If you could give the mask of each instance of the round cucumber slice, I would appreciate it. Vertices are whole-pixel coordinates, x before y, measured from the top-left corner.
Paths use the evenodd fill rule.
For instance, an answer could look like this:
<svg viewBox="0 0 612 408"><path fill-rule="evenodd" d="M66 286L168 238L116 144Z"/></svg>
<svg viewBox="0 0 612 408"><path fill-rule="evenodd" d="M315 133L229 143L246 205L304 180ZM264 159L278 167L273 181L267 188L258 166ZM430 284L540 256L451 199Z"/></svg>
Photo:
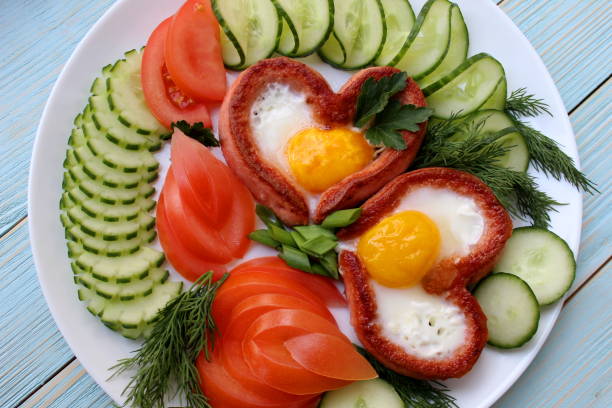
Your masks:
<svg viewBox="0 0 612 408"><path fill-rule="evenodd" d="M325 393L318 408L404 408L404 403L393 387L387 382L381 379L373 379L371 380L355 382L343 388Z"/></svg>
<svg viewBox="0 0 612 408"><path fill-rule="evenodd" d="M509 273L517 276L524 280L532 289L540 305L548 305L560 299L570 289L575 277L576 263L573 253L565 241L552 232L542 228L534 227L521 227L513 230L513 234L507 242L500 259L494 268L494 273L503 272Z"/></svg>
<svg viewBox="0 0 612 408"><path fill-rule="evenodd" d="M273 0L280 14L283 18L283 27L279 44L277 51L282 54L291 57L304 57L316 51L328 38L333 28L334 14L334 4L333 0Z"/></svg>
<svg viewBox="0 0 612 408"><path fill-rule="evenodd" d="M384 12L387 31L385 42L380 54L376 59L375 64L381 66L389 65L402 48L408 37L415 22L415 16L412 8L408 0L381 0Z"/></svg>
<svg viewBox="0 0 612 408"><path fill-rule="evenodd" d="M506 273L497 273L489 276L479 283L475 290L474 294L487 318L487 326L489 334L488 343L499 348L516 348L521 346L531 339L537 331L540 314L538 302L533 292L527 284L517 276Z"/></svg>
<svg viewBox="0 0 612 408"><path fill-rule="evenodd" d="M337 35L333 31L323 46L319 49L318 53L322 60L332 66L340 69L346 60L346 51L343 44L339 41Z"/></svg>

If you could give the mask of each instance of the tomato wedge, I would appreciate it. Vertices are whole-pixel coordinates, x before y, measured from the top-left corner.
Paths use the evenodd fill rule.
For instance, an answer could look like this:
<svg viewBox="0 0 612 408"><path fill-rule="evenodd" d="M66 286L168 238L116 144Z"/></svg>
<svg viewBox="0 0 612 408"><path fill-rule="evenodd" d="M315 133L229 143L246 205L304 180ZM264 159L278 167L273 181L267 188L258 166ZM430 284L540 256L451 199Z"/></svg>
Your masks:
<svg viewBox="0 0 612 408"><path fill-rule="evenodd" d="M226 93L226 74L223 62L220 41L220 29L209 0L188 0L178 11L171 21L166 37L165 58L168 70L178 87L186 94L199 101L207 100L221 101Z"/></svg>
<svg viewBox="0 0 612 408"><path fill-rule="evenodd" d="M236 276L256 270L262 272L272 274L292 280L306 287L323 299L328 306L346 306L346 300L340 293L331 279L321 276L309 274L290 267L282 260L277 257L261 257L245 262L235 267L232 271L232 275Z"/></svg>
<svg viewBox="0 0 612 408"><path fill-rule="evenodd" d="M156 214L156 223L159 239L166 256L169 261L182 276L190 281L194 281L204 273L210 270L214 272L214 280L219 279L226 271L225 265L207 261L196 255L183 246L177 235L172 229L172 225L167 219L164 208L164 195L162 191L159 199Z"/></svg>
<svg viewBox="0 0 612 408"><path fill-rule="evenodd" d="M141 82L146 103L153 114L165 127L170 128L172 122L184 120L190 123L202 122L207 128L212 124L207 107L204 103L194 101L180 91L168 73L164 59L164 51L167 34L171 18L168 18L158 25L149 38L143 54L141 69Z"/></svg>
<svg viewBox="0 0 612 408"><path fill-rule="evenodd" d="M363 356L358 353L353 346L341 340L337 337L321 333L311 333L305 335L294 337L284 342L285 347L293 359L301 366L307 370L319 375L332 378L352 381L372 379L377 377L376 372Z"/></svg>
<svg viewBox="0 0 612 408"><path fill-rule="evenodd" d="M164 207L167 218L172 222L173 229L177 232L177 236L186 248L201 257L212 262L225 263L229 262L233 258L226 245L223 239L217 231L207 224L206 220L197 214L188 206L183 204L178 186L175 181L173 172L169 171L166 178L163 189L163 193L165 198Z"/></svg>
<svg viewBox="0 0 612 408"><path fill-rule="evenodd" d="M243 257L249 248L252 242L247 236L255 229L255 203L249 190L235 178L235 190L231 210L227 211L231 215L219 232L227 246L228 249L235 259Z"/></svg>
<svg viewBox="0 0 612 408"><path fill-rule="evenodd" d="M295 395L288 399L275 400L273 396L262 395L253 391L234 378L228 373L220 362L219 356L220 348L215 348L211 361L206 360L204 353L200 353L196 361L196 366L198 370L200 378L200 384L204 393L209 399L212 406L216 408L311 408L316 407L319 396L299 396Z"/></svg>

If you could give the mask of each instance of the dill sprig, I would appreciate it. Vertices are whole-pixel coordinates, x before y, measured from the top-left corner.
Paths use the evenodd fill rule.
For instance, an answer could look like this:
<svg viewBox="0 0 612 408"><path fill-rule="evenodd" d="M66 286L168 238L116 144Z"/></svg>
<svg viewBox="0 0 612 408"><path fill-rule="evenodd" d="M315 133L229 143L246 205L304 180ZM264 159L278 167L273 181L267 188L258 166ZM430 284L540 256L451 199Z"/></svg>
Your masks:
<svg viewBox="0 0 612 408"><path fill-rule="evenodd" d="M546 112L549 116L553 116L549 109L549 105L541 99L536 98L534 94L527 94L526 88L520 88L513 91L506 101L506 111L514 117L534 117Z"/></svg>
<svg viewBox="0 0 612 408"><path fill-rule="evenodd" d="M356 346L358 352L366 358L376 371L380 378L388 382L397 392L407 408L458 408L454 398L446 393L450 390L440 383L414 379L397 373L386 367L376 360L371 354L361 347Z"/></svg>
<svg viewBox="0 0 612 408"><path fill-rule="evenodd" d="M549 211L556 211L554 206L562 204L553 199L545 193L539 190L536 181L529 174L502 167L497 164L499 158L509 151L513 147L502 144L499 139L507 134L507 130L488 135L481 135L481 130L484 122L470 123L455 121L454 117L448 120L435 123L431 125L419 152L413 164L413 168L436 167L447 167L468 172L478 177L491 188L502 205L515 217L523 219L531 219L533 225L547 227L550 222ZM451 137L459 132L465 136L459 139Z"/></svg>
<svg viewBox="0 0 612 408"><path fill-rule="evenodd" d="M211 312L212 303L217 290L227 277L227 274L216 282L212 282L213 272L207 272L198 279L189 290L177 296L158 312L158 317L149 336L133 357L122 359L113 368L113 377L133 368L136 372L122 393L127 396L125 405L143 408L163 408L165 398L180 395L190 408L210 408L210 404L200 388L199 375L194 363L199 353L203 351L208 354L213 345L215 325Z"/></svg>
<svg viewBox="0 0 612 408"><path fill-rule="evenodd" d="M585 192L592 193L597 192L596 185L590 180L580 171L576 168L573 159L563 152L560 148L557 142L549 138L539 131L531 127L524 122L516 118L513 119L515 128L523 137L527 145L530 156L530 163L537 169L558 180L564 179L577 188L582 188Z"/></svg>

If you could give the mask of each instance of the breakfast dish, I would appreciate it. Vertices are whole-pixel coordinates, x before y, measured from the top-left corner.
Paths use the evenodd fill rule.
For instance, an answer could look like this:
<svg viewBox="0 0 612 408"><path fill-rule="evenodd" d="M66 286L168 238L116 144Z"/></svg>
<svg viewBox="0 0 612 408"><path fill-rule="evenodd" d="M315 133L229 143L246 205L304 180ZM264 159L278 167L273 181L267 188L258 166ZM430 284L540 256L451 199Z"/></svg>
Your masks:
<svg viewBox="0 0 612 408"><path fill-rule="evenodd" d="M145 49L130 51L95 77L73 123L63 158L59 214L70 266L62 269L75 284L77 296L89 314L78 317L101 342L123 341L127 351L106 367L121 386L111 393L120 402L141 408L173 404L219 408L385 406L472 406L461 385L428 382L490 373L492 366L478 362L506 348L531 347L542 338L540 326L548 311L542 307L560 300L572 284L575 272L575 253L560 236L549 230L561 199L542 189L532 170L551 175L570 191L595 189L557 144L525 120L551 112L552 107L512 82L500 60L485 52L468 57L468 43L481 37L467 34L474 5L458 5L446 0L427 0L415 19L411 4L405 0L288 2L277 0L235 2L231 0L187 0L149 24Z"/></svg>

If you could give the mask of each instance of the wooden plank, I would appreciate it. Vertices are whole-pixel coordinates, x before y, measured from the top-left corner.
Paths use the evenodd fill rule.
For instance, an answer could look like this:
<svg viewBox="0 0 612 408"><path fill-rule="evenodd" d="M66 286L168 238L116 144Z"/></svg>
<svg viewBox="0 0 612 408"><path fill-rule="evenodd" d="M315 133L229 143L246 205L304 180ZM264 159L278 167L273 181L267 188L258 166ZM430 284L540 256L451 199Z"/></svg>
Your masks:
<svg viewBox="0 0 612 408"><path fill-rule="evenodd" d="M610 368L610 360L612 356L612 310L609 306L609 296L612 291L612 264L608 265L596 275L565 307L548 340L530 367L503 398L494 405L495 408L570 407L589 407L606 408L612 406L612 372Z"/></svg>
<svg viewBox="0 0 612 408"><path fill-rule="evenodd" d="M612 96L612 80L609 80L574 111L570 118L576 134L583 170L597 185L601 193L592 195L584 195L584 207L582 233L576 281L573 288L576 288L610 257L612 253L612 230L610 226L612 222L612 215L609 210L612 206L612 179L609 159L611 154L610 143L612 124L612 107L609 102Z"/></svg>
<svg viewBox="0 0 612 408"><path fill-rule="evenodd" d="M0 175L0 236L26 215L26 202L27 178L32 144L41 113L50 91L63 65L86 32L111 4L114 0L98 0L89 2L85 8L82 1L76 0L53 1L36 0L32 1L15 1L3 2L0 14L0 36L2 43L0 50L0 144Z"/></svg>
<svg viewBox="0 0 612 408"><path fill-rule="evenodd" d="M560 91L566 107L570 111L603 82L610 75L610 62L609 45L612 40L612 30L609 30L609 22L612 18L612 3L606 0L575 0L553 1L531 0L506 0L501 3L501 7L519 27L536 49L546 65Z"/></svg>
<svg viewBox="0 0 612 408"><path fill-rule="evenodd" d="M27 233L27 223L24 222L0 240L0 304L0 407L14 406L58 370L72 357L72 353L60 334L51 317L40 289L32 262Z"/></svg>

